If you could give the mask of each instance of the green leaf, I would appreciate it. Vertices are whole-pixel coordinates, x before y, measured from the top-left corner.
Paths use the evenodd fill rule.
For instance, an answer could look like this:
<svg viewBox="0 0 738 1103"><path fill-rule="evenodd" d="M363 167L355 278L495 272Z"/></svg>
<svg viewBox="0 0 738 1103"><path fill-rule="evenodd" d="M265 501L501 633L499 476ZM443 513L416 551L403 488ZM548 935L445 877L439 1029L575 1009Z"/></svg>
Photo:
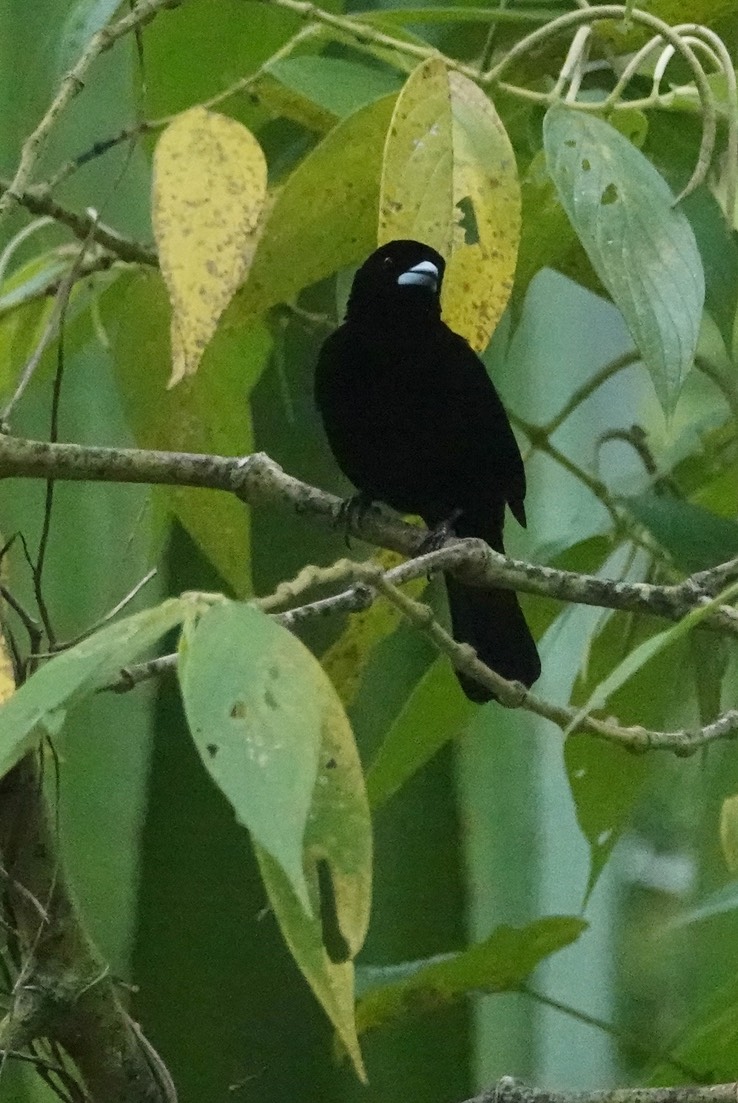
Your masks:
<svg viewBox="0 0 738 1103"><path fill-rule="evenodd" d="M63 725L67 710L76 702L112 682L124 667L137 659L164 635L183 620L193 610L193 598L183 597L170 599L160 605L118 621L96 632L75 646L48 661L0 707L0 776L4 776L46 734L55 735Z"/></svg>
<svg viewBox="0 0 738 1103"><path fill-rule="evenodd" d="M453 669L446 660L438 660L430 667L417 684L398 717L390 728L367 773L367 787L371 804L374 809L389 799L451 739L459 733L474 713L474 705L465 698L459 689Z"/></svg>
<svg viewBox="0 0 738 1103"><path fill-rule="evenodd" d="M586 538L562 550L542 548L537 556L540 561L556 569L589 574L596 574L613 550L612 540L606 536L596 535ZM526 599L526 595L520 595L523 599L525 616L534 638L540 640L551 625L562 613L563 607L561 601L551 597L536 596L534 600Z"/></svg>
<svg viewBox="0 0 738 1103"><path fill-rule="evenodd" d="M718 606L732 599L738 591L738 583L734 583L710 601L692 610L677 623L671 627L648 638L627 654L594 689L586 702L579 710L567 728L565 735L570 732L588 715L594 711L604 709L611 695L624 685L653 658L684 638L687 634L697 627L706 616Z"/></svg>
<svg viewBox="0 0 738 1103"><path fill-rule="evenodd" d="M399 89L402 80L393 72L337 58L307 55L284 59L269 66L266 73L293 92L316 105L318 109L335 119L345 118L370 103Z"/></svg>
<svg viewBox="0 0 738 1103"><path fill-rule="evenodd" d="M254 73L291 39L301 26L300 17L282 9L249 0L220 0L216 12L210 0L188 0L187 4L181 4L173 17L154 19L145 29L146 76L144 105L147 118L174 114L211 98L232 82ZM232 102L229 113L237 112L240 119L246 113L244 103ZM193 64L193 43L197 50L197 63Z"/></svg>
<svg viewBox="0 0 738 1103"><path fill-rule="evenodd" d="M210 775L232 805L237 818L284 871L304 909L311 909L303 866L303 840L317 772L322 723L322 696L325 676L311 653L291 634L254 606L226 601L210 607L190 633L181 652L179 675L185 711L193 740Z"/></svg>
<svg viewBox="0 0 738 1103"><path fill-rule="evenodd" d="M499 992L516 990L539 962L578 939L588 925L583 919L567 916L554 916L540 919L522 928L499 926L486 940L458 953L442 955L435 959L408 963L383 969L361 970L375 985L361 997L356 1009L359 1034L410 1014L434 1010L471 992Z"/></svg>
<svg viewBox="0 0 738 1103"><path fill-rule="evenodd" d="M319 767L304 842L305 867L311 905L311 915L303 909L283 871L264 849L255 847L269 899L291 953L336 1030L361 1079L366 1079L357 1037L354 1013L354 967L351 959L360 951L368 925L371 894L372 839L369 810L357 748L343 708L327 680L323 681L323 725ZM330 892L320 880L318 872L321 867L330 879Z"/></svg>
<svg viewBox="0 0 738 1103"><path fill-rule="evenodd" d="M692 229L681 209L675 208L671 190L653 166L635 147L605 121L559 105L549 109L544 121L544 144L548 166L562 203L600 279L623 314L651 375L658 398L668 416L673 412L683 381L693 362L705 296L702 265Z"/></svg>
<svg viewBox="0 0 738 1103"><path fill-rule="evenodd" d="M50 300L41 299L23 303L0 317L0 402L10 397L14 392L25 366L33 353L47 324L52 305Z"/></svg>
<svg viewBox="0 0 738 1103"><path fill-rule="evenodd" d="M702 186L684 200L683 209L693 229L702 260L705 277L705 308L715 320L727 349L731 348L733 325L738 297L738 246L735 233L731 230L715 197L707 186Z"/></svg>
<svg viewBox="0 0 738 1103"><path fill-rule="evenodd" d="M595 739L588 735L575 733L567 738L564 748L565 764L569 783L575 805L578 824L589 845L590 853L590 865L585 900L589 897L628 821L650 771L650 766L646 756L636 755L623 748Z"/></svg>
<svg viewBox="0 0 738 1103"><path fill-rule="evenodd" d="M427 7L382 8L378 11L357 12L357 18L364 22L375 24L381 23L406 25L432 23L487 23L493 21L497 23L515 23L532 24L549 22L551 18L551 11L543 8L518 11L492 6L451 6L436 5Z"/></svg>
<svg viewBox="0 0 738 1103"><path fill-rule="evenodd" d="M57 282L70 269L71 257L63 254L58 250L51 250L34 257L21 266L2 282L0 293L0 315L13 310L24 303L41 295L53 284Z"/></svg>
<svg viewBox="0 0 738 1103"><path fill-rule="evenodd" d="M690 1001L690 1020L686 1028L680 1029L678 1046L672 1045L667 1059L652 1072L649 1078L649 1083L670 1084L674 1082L674 1069L668 1058L678 1060L683 1067L694 1069L700 1082L715 1084L731 1082L735 1074L735 1055L738 1050L738 981L732 976L729 981L710 994L709 999Z"/></svg>
<svg viewBox="0 0 738 1103"><path fill-rule="evenodd" d="M363 258L375 246L382 150L395 98L391 96L378 100L341 122L294 170L279 193L265 227L247 280L236 302L241 316L260 314L277 303L289 301L303 288Z"/></svg>
<svg viewBox="0 0 738 1103"><path fill-rule="evenodd" d="M341 634L321 657L321 664L346 708L353 704L368 664L378 644L397 628L402 619L401 615L395 607L384 601L375 601L366 609L352 614ZM404 557L383 549L372 556L372 560L386 571L398 565ZM408 587L407 592L414 597L419 597L425 585L424 580L415 580Z"/></svg>
<svg viewBox="0 0 738 1103"><path fill-rule="evenodd" d="M126 410L139 447L244 456L254 450L248 398L266 363L271 344L266 329L258 324L247 329L233 324L233 308L228 309L205 355L197 376L167 390L168 365L171 361L169 342L170 311L164 286L159 274L137 274L103 299L103 307ZM157 497L177 518L238 596L251 593L249 511L232 495L192 487L157 488Z"/></svg>
<svg viewBox="0 0 738 1103"><path fill-rule="evenodd" d="M648 491L640 495L625 499L625 503L632 514L670 554L676 565L689 573L709 568L726 561L738 554L738 523L726 517L722 517L689 501Z"/></svg>
<svg viewBox="0 0 738 1103"><path fill-rule="evenodd" d="M738 873L738 795L733 794L725 799L722 804L720 818L720 841L724 859L729 870L733 874Z"/></svg>
<svg viewBox="0 0 738 1103"><path fill-rule="evenodd" d="M653 14L670 24L675 25L686 21L711 25L717 20L725 16L738 14L738 5L735 0L653 0L647 7Z"/></svg>

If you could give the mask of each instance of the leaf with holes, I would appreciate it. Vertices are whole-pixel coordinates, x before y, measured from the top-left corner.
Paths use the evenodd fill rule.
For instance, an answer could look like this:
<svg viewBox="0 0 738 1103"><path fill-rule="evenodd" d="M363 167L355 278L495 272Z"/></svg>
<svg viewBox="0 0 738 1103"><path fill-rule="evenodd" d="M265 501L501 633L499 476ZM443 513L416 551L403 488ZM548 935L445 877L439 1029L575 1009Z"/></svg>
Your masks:
<svg viewBox="0 0 738 1103"><path fill-rule="evenodd" d="M456 72L448 72L442 60L432 57L414 70L398 98L384 150L378 238L380 243L399 238L416 238L432 246L449 260L443 291L443 318L479 352L485 348L504 310L512 288L520 236L521 200L515 157L507 134L491 101L471 80Z"/></svg>
<svg viewBox="0 0 738 1103"><path fill-rule="evenodd" d="M256 851L269 899L291 953L336 1030L361 1079L366 1079L356 1032L354 1005L354 958L363 944L368 924L371 893L372 840L369 810L358 751L346 716L330 684L325 679L322 697L324 723L319 766L304 843L305 866L313 914L305 913L283 871L265 851L257 846Z"/></svg>
<svg viewBox="0 0 738 1103"><path fill-rule="evenodd" d="M514 151L506 130L493 104L474 82L456 71L448 74L453 120L454 164L454 203L461 220L456 232L457 243L449 262L443 304L444 317L453 329L465 336L474 349L481 351L486 347L505 309L511 294L521 234L521 193Z"/></svg>
<svg viewBox="0 0 738 1103"><path fill-rule="evenodd" d="M682 384L693 362L704 302L705 288L703 268L693 231L683 212L675 204L669 186L643 154L607 122L558 104L549 110L544 121L544 144L548 167L565 210L584 247L597 274L622 313L648 367L658 398L668 416L673 412Z"/></svg>
<svg viewBox="0 0 738 1103"><path fill-rule="evenodd" d="M186 716L195 745L209 774L232 805L238 819L282 869L305 911L311 910L303 863L303 841L317 773L323 718L323 672L314 656L291 634L254 606L227 601L212 606L182 640L179 676Z"/></svg>

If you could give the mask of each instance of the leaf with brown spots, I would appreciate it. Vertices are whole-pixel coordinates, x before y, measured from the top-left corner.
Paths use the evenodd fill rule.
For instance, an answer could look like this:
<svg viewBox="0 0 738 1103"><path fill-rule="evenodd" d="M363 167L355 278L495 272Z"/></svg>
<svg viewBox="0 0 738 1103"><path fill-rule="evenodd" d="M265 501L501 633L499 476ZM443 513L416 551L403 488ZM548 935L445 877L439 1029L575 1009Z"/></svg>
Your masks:
<svg viewBox="0 0 738 1103"><path fill-rule="evenodd" d="M303 864L303 841L316 778L322 726L320 687L324 676L316 659L295 637L254 606L224 600L212 606L186 634L178 668L185 712L193 740L211 777L233 807L237 818L281 867L303 908L309 912L311 908Z"/></svg>
<svg viewBox="0 0 738 1103"><path fill-rule="evenodd" d="M179 676L189 727L206 769L233 807L239 821L250 830L270 902L292 954L334 1026L360 1077L364 1075L354 1019L354 974L351 960L361 948L367 930L371 893L372 844L369 811L360 760L348 719L332 686L316 659L294 636L254 606L225 601L213 606L183 633L180 649Z"/></svg>
<svg viewBox="0 0 738 1103"><path fill-rule="evenodd" d="M153 222L160 263L172 305L172 371L170 386L196 371L205 348L212 337L221 316L251 265L266 194L267 174L265 158L257 140L241 123L197 106L179 115L161 136L154 155Z"/></svg>
<svg viewBox="0 0 738 1103"><path fill-rule="evenodd" d="M361 948L367 931L371 898L372 844L370 816L360 760L348 719L330 683L325 679L322 697L323 723L320 762L304 844L305 863L313 914L308 916L276 863L258 847L257 856L271 904L291 953L332 1023L361 1080L366 1078L356 1031L354 1000L354 958Z"/></svg>
<svg viewBox="0 0 738 1103"><path fill-rule="evenodd" d="M452 120L447 70L441 58L432 58L417 67L405 84L395 106L383 156L378 235L379 244L398 239L418 239L430 245L446 257L450 253L453 231L453 165Z"/></svg>
<svg viewBox="0 0 738 1103"><path fill-rule="evenodd" d="M484 350L504 311L511 294L521 233L521 194L514 152L508 135L491 101L472 81L457 72L448 74L453 122L454 176L454 205L461 220L456 229L456 241L444 281L443 316L451 328L462 334L477 351Z"/></svg>
<svg viewBox="0 0 738 1103"><path fill-rule="evenodd" d="M432 58L417 67L398 98L384 152L378 240L380 244L398 238L415 238L432 246L448 259L442 300L444 320L479 352L485 348L505 308L511 292L520 238L521 202L516 163L511 143L492 103L474 83L457 72L448 72L441 58Z"/></svg>

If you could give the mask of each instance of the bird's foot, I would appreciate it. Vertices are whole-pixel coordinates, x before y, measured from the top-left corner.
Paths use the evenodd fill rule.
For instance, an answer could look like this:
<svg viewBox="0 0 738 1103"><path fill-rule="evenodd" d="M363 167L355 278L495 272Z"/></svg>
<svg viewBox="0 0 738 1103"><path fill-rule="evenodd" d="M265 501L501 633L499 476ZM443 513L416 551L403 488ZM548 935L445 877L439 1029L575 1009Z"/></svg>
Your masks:
<svg viewBox="0 0 738 1103"><path fill-rule="evenodd" d="M355 495L343 500L336 515L336 525L345 529L345 540L347 547L351 549L350 535L353 528L360 527L367 513L374 503L374 499L364 493L360 492Z"/></svg>
<svg viewBox="0 0 738 1103"><path fill-rule="evenodd" d="M460 508L453 511L451 515L441 523L428 530L427 534L422 541L418 550L418 555L423 555L440 549L448 538L455 535L454 526L461 515L462 511Z"/></svg>

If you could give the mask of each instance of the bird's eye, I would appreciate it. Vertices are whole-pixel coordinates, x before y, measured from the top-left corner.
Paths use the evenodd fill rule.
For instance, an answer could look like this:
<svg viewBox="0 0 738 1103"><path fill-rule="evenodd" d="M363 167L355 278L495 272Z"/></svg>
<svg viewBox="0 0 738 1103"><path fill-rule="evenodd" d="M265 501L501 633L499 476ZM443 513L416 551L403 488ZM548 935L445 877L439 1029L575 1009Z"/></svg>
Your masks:
<svg viewBox="0 0 738 1103"><path fill-rule="evenodd" d="M388 255L383 258L383 263L384 267L389 268L393 266L393 260L391 256Z"/></svg>

